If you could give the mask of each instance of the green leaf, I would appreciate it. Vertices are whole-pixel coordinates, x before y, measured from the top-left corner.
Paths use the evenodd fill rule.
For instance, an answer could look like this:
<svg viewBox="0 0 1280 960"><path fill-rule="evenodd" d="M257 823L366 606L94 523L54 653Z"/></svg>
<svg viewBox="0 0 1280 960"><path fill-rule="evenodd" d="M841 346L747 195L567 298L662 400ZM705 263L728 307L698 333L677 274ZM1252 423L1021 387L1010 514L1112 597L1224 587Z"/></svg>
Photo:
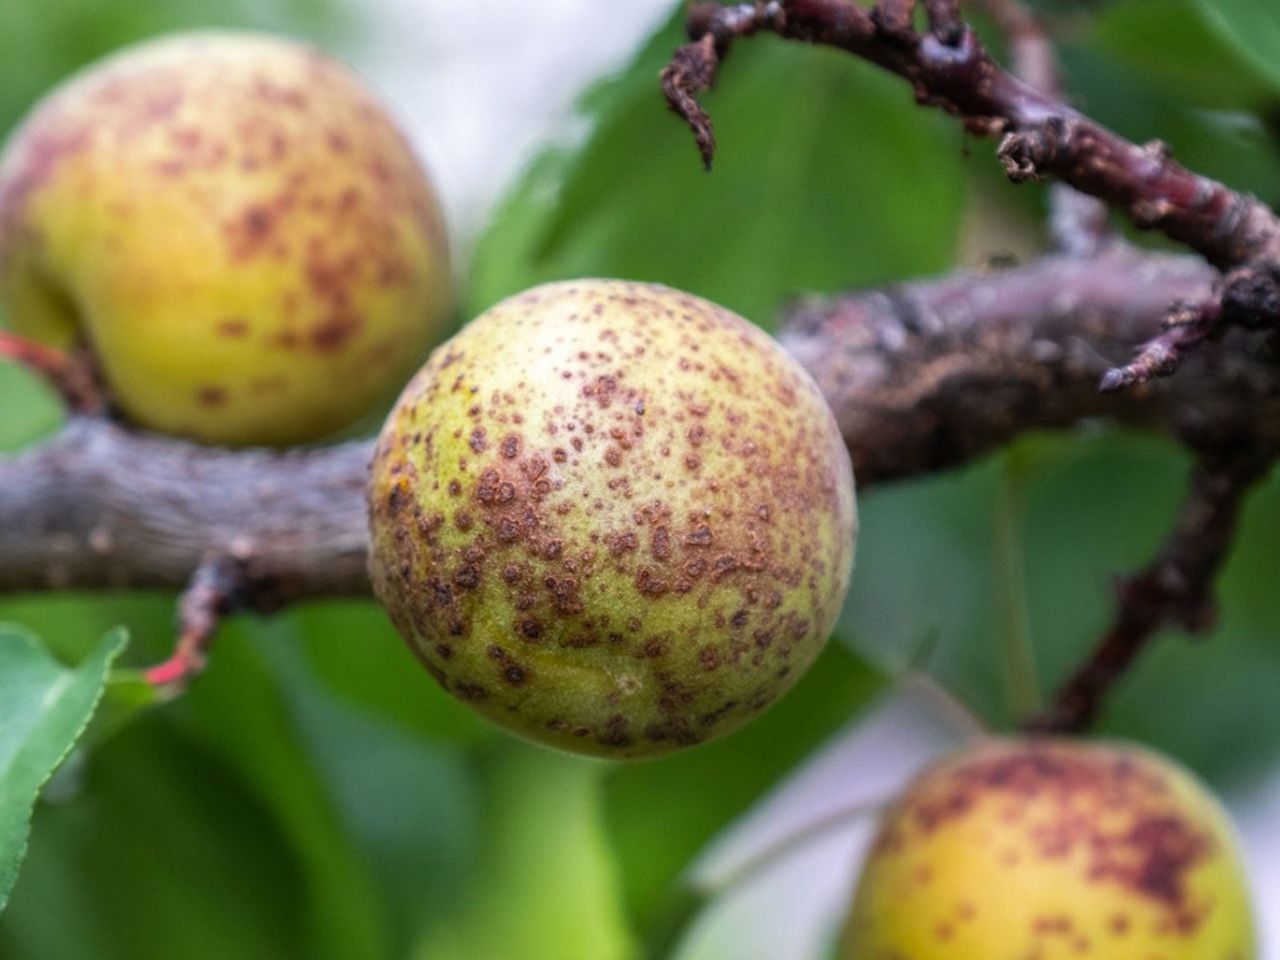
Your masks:
<svg viewBox="0 0 1280 960"><path fill-rule="evenodd" d="M364 663L377 648L368 637L342 629L364 619L352 608L351 616L315 617L303 638L287 620L262 631L261 641L285 699L293 727L318 776L344 834L350 837L368 864L391 922L391 956L406 956L422 936L458 908L479 856L482 786L470 754L457 743L452 725L432 731L426 722L448 715L434 700L470 712L440 689L394 636L391 652L403 655L395 683L378 670L367 672ZM321 648L329 648L328 663L349 665L340 690L328 684L333 676L317 672L315 655ZM389 701L390 710L374 709L378 700ZM334 604L321 604L317 611L333 612ZM352 636L362 636L358 647L351 643Z"/></svg>
<svg viewBox="0 0 1280 960"><path fill-rule="evenodd" d="M724 66L720 85L706 97L721 145L713 172L704 173L688 130L666 109L655 75L681 41L682 10L656 35L622 76L595 89L583 102L590 132L577 148L550 150L533 163L477 245L470 300L473 312L540 281L577 276L610 276L664 282L719 302L766 326L781 301L796 292L829 290L941 269L954 252L965 192L960 129L946 118L915 108L903 83L836 51L760 39L743 45Z"/></svg>
<svg viewBox="0 0 1280 960"><path fill-rule="evenodd" d="M187 694L189 732L224 758L285 840L303 875L296 893L305 909L311 957L339 960L371 960L384 954L386 945L385 915L366 862L342 824L327 786L306 750L290 706L264 647L291 640L280 624L261 625L246 618L229 623L221 630L207 671Z"/></svg>
<svg viewBox="0 0 1280 960"><path fill-rule="evenodd" d="M1265 105L1280 94L1280 22L1269 0L1129 0L1104 7L1095 23L1094 38L1116 60L1142 72L1149 79L1196 105L1239 108ZM1272 42L1276 43L1270 61L1260 54ZM1276 31L1275 39L1267 36L1272 28Z"/></svg>
<svg viewBox="0 0 1280 960"><path fill-rule="evenodd" d="M317 771L263 646L289 639L244 617L221 631L207 670L186 696L123 727L91 754L78 778L80 790L71 802L42 806L36 824L37 838L12 904L0 921L0 956L38 956L45 960L160 960L172 957L202 960L229 956L361 960L390 956L385 910L365 856L338 815L328 782Z"/></svg>
<svg viewBox="0 0 1280 960"><path fill-rule="evenodd" d="M434 743L475 744L500 738L504 735L468 707L442 691L429 678L390 621L385 611L372 600L330 600L308 605L284 616L296 629L309 655L309 666L330 689L352 704L357 704ZM360 638L358 647L353 646L352 638Z"/></svg>
<svg viewBox="0 0 1280 960"><path fill-rule="evenodd" d="M487 960L510 957L522 960L560 960L579 957L594 960L625 960L635 955L633 938L627 923L614 859L607 844L603 812L602 781L607 765L509 740L487 755L480 767L484 784L483 828L484 848L480 851L465 909L453 917L437 917L434 931L412 955L418 960Z"/></svg>
<svg viewBox="0 0 1280 960"><path fill-rule="evenodd" d="M0 918L0 956L46 960L223 960L230 957L312 960L325 954L316 949L308 908L312 883L307 869L271 815L232 766L176 722L177 709L151 712L145 722L133 723L92 753L78 773L79 794L57 804L42 804L36 816L32 849L10 906ZM352 877L353 894L358 891L358 875ZM251 740L241 747L254 753Z"/></svg>
<svg viewBox="0 0 1280 960"><path fill-rule="evenodd" d="M5 83L0 84L0 137L40 96L80 66L130 43L170 31L215 27L269 30L310 37L317 40L351 38L353 19L344 12L339 0L170 0L164 3L144 3L137 0L104 3L99 0L43 0L39 4L0 3L0 55Z"/></svg>
<svg viewBox="0 0 1280 960"><path fill-rule="evenodd" d="M1280 621L1280 597L1275 588L1277 565L1274 532L1280 525L1280 473L1274 475L1249 497L1240 522L1237 538L1216 588L1219 620L1204 637L1192 639L1180 631L1170 629L1159 636L1112 697L1103 719L1105 731L1139 740L1179 757L1216 783L1239 783L1273 770L1280 757L1280 713L1270 708L1280 679L1280 647L1274 626Z"/></svg>
<svg viewBox="0 0 1280 960"><path fill-rule="evenodd" d="M61 401L35 375L13 363L0 360L0 410L4 410L4 416L0 418L0 452L17 449L53 432L62 423L63 415Z"/></svg>
<svg viewBox="0 0 1280 960"><path fill-rule="evenodd" d="M1195 0L1196 8L1214 33L1229 44L1242 63L1268 80L1274 93L1280 93L1280 10L1272 0Z"/></svg>
<svg viewBox="0 0 1280 960"><path fill-rule="evenodd" d="M650 937L663 937L691 906L675 883L684 869L710 838L742 812L837 728L859 712L883 686L884 676L834 641L792 691L752 723L722 740L649 762L618 767L610 773L607 789L609 828L632 914Z"/></svg>
<svg viewBox="0 0 1280 960"><path fill-rule="evenodd" d="M55 660L33 634L18 626L2 624L0 628L0 911L7 905L26 848L30 819L38 793L84 731L102 695L110 665L128 642L124 630L111 631L79 666L70 670Z"/></svg>

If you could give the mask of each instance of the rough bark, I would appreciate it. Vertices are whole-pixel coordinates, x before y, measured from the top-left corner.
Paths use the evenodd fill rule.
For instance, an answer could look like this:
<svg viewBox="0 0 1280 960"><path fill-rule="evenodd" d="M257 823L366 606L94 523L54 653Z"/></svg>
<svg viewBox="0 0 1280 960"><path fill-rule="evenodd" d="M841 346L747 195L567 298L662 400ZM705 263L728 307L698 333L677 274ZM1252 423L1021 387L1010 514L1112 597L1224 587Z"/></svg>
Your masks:
<svg viewBox="0 0 1280 960"><path fill-rule="evenodd" d="M1270 364L1256 356L1246 333L1209 346L1180 375L1122 395L1100 395L1094 387L1099 370L1159 328L1170 295L1194 295L1210 286L1213 273L1195 258L1142 253L1120 246L1091 259L1057 255L1000 272L978 272L795 304L782 341L812 373L837 414L861 487L963 463L1031 429L1062 427L1096 417L1169 431L1196 445L1213 446L1244 434L1280 442L1280 402ZM213 449L132 431L100 419L76 417L61 432L37 447L0 460L0 590L181 588L209 557L230 556L240 561L258 607L315 596L367 593L364 482L371 446L365 443L283 453Z"/></svg>

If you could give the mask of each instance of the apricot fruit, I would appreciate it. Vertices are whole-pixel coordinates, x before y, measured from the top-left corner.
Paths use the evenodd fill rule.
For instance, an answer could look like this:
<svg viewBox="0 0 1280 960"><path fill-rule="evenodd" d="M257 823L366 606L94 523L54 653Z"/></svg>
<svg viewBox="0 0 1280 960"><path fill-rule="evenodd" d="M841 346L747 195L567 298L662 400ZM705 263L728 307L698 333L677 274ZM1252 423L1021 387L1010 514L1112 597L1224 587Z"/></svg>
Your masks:
<svg viewBox="0 0 1280 960"><path fill-rule="evenodd" d="M47 96L12 134L0 159L0 307L13 331L60 347L82 342L94 352L114 401L127 419L149 428L225 445L288 444L316 440L346 426L391 399L443 334L450 293L447 245L436 195L404 137L359 77L336 60L300 43L269 36L213 32L176 35L129 48L87 68Z"/></svg>
<svg viewBox="0 0 1280 960"><path fill-rule="evenodd" d="M652 756L720 736L758 713L790 687L820 652L836 619L850 574L857 525L850 461L829 408L810 377L770 336L727 310L675 289L613 280L582 280L541 286L495 306L438 349L404 391L381 433L373 463L370 496L372 535L371 574L376 594L417 656L445 689L513 732L560 748L611 757Z"/></svg>
<svg viewBox="0 0 1280 960"><path fill-rule="evenodd" d="M843 956L852 960L1061 960L1091 957L1121 960L1254 960L1256 949L1247 885L1233 828L1214 797L1184 769L1140 747L1118 743L1088 743L1054 739L1009 739L988 741L945 760L918 777L888 813L862 873L845 931Z"/></svg>

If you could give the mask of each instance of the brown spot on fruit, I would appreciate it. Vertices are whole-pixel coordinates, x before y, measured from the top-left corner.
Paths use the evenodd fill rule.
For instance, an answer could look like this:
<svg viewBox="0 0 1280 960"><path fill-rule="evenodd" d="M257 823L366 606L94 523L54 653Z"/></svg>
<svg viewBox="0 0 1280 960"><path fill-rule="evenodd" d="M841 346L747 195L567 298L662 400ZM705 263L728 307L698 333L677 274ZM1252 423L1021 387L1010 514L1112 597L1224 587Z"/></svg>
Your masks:
<svg viewBox="0 0 1280 960"><path fill-rule="evenodd" d="M217 333L223 337L237 339L245 337L249 331L249 323L244 317L231 317L220 320L217 324Z"/></svg>
<svg viewBox="0 0 1280 960"><path fill-rule="evenodd" d="M355 338L361 326L360 318L351 314L335 314L327 318L311 329L308 336L309 342L314 349L321 352L331 352L341 350Z"/></svg>
<svg viewBox="0 0 1280 960"><path fill-rule="evenodd" d="M671 540L669 530L664 526L659 526L653 531L651 543L651 552L653 557L658 560L667 560L671 554Z"/></svg>
<svg viewBox="0 0 1280 960"><path fill-rule="evenodd" d="M197 402L204 407L219 407L225 405L228 400L228 393L225 388L209 385L203 385L197 391Z"/></svg>
<svg viewBox="0 0 1280 960"><path fill-rule="evenodd" d="M486 651L488 656L497 666L501 679L511 686L522 686L531 678L528 668L517 660L507 651L499 645L493 644L488 647Z"/></svg>
<svg viewBox="0 0 1280 960"><path fill-rule="evenodd" d="M703 523L685 535L684 542L686 545L699 547L711 545L714 538L711 529L707 524Z"/></svg>

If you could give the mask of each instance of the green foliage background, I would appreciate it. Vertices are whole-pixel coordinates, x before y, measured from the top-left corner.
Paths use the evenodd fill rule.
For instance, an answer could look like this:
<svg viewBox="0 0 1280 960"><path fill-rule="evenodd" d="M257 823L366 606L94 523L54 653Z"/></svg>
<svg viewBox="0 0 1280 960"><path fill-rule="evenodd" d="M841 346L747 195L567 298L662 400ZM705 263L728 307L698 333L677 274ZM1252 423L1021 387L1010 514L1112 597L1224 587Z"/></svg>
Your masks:
<svg viewBox="0 0 1280 960"><path fill-rule="evenodd" d="M22 876L0 921L0 957L45 960L261 957L606 960L636 956L690 909L679 874L703 845L922 654L934 675L998 724L1057 681L1105 625L1111 606L1110 577L1143 562L1162 539L1188 464L1170 443L1099 428L1068 437L1035 436L964 471L875 491L863 498L858 570L838 634L824 658L793 694L747 731L682 756L629 767L574 759L515 742L477 721L420 673L376 605L352 602L315 604L266 621L241 617L222 632L208 675L180 702L148 706L121 672L94 727L39 805ZM691 142L659 102L653 76L680 36L675 15L621 75L595 86L582 100L593 132L573 148L550 148L533 162L477 240L464 294L471 312L540 280L593 273L667 282L726 303L765 325L788 295L905 279L968 262L975 230L974 188L1011 224L1039 217L1040 192L998 184L987 143L969 143L949 120L913 107L906 87L840 55L760 39L737 50L709 101L723 148L714 175L701 172ZM1090 112L1134 138L1164 137L1188 163L1272 201L1280 200L1280 17L1265 0L1131 0L1108 4L1041 4L1064 19L1070 85ZM1253 498L1221 591L1224 617L1210 644L1171 637L1143 662L1105 717L1105 730L1157 744L1224 786L1274 766L1280 752L1280 716L1270 706L1280 671L1277 529L1280 525L1280 484L1271 482ZM9 128L42 91L82 62L128 41L179 27L217 24L285 29L335 47L354 30L376 30L338 0L182 0L168 4L51 0L0 5L0 130ZM78 663L115 624L131 628L128 666L160 659L172 638L171 596L0 597L0 620L28 624L63 661ZM17 449L56 428L60 414L51 397L25 373L0 364L0 449ZM1034 654L1030 681L1006 665L1029 645Z"/></svg>

